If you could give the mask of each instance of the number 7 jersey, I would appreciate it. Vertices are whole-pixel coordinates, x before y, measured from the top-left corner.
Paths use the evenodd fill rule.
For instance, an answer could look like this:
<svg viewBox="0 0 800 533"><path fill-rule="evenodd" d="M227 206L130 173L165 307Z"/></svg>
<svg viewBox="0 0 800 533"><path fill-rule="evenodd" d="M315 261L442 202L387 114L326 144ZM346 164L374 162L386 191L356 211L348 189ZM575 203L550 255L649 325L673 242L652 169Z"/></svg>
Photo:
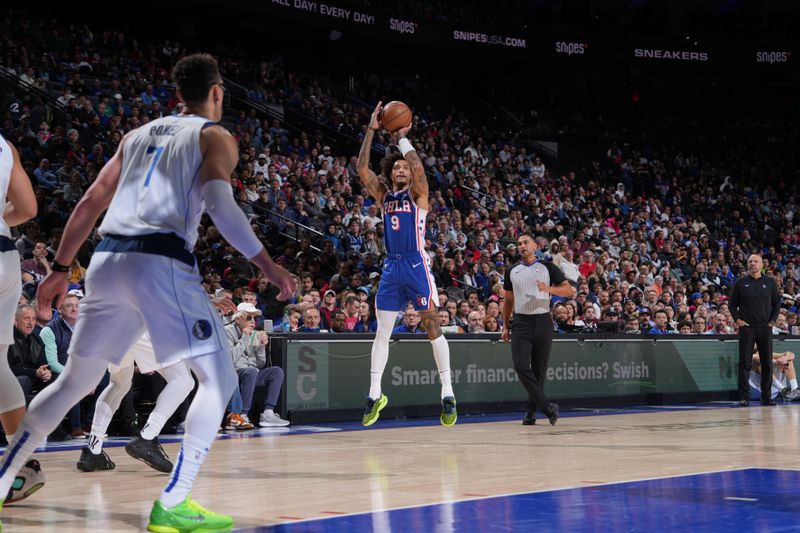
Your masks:
<svg viewBox="0 0 800 533"><path fill-rule="evenodd" d="M420 208L413 200L408 188L397 192L387 191L383 204L384 240L388 256L399 255L405 255L415 253L424 253L425 243L425 230L427 211Z"/></svg>
<svg viewBox="0 0 800 533"><path fill-rule="evenodd" d="M121 173L117 189L99 230L102 235L109 234L132 236L156 233L174 233L185 240L188 250L192 251L197 238L197 230L204 207L201 196L199 175L202 159L199 141L201 131L206 127L216 124L205 117L194 115L179 115L157 119L132 131L125 141Z"/></svg>

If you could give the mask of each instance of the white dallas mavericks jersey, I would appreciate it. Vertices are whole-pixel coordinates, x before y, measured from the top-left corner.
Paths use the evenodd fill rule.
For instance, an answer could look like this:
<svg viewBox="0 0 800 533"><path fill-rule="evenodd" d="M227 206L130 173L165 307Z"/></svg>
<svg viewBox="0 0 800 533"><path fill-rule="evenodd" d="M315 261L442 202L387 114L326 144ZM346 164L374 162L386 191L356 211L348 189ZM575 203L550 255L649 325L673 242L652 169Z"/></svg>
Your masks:
<svg viewBox="0 0 800 533"><path fill-rule="evenodd" d="M197 237L197 229L204 208L200 191L199 172L202 161L199 139L201 131L207 126L215 124L205 117L194 115L180 115L157 119L133 131L125 140L121 174L116 192L99 230L102 235L110 234L132 236L156 233L174 233L185 240L189 252L193 250Z"/></svg>
<svg viewBox="0 0 800 533"><path fill-rule="evenodd" d="M11 172L13 167L13 155L10 146L0 134L0 193L4 206L7 199L7 194L10 181ZM0 216L0 236L11 237L10 229L2 216Z"/></svg>

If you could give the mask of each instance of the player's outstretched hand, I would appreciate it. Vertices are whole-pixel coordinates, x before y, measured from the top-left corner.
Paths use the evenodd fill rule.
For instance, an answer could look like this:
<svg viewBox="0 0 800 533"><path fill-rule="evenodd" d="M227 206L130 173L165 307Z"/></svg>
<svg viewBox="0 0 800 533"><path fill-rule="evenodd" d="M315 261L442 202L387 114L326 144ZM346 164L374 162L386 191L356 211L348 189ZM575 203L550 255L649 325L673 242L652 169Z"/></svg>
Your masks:
<svg viewBox="0 0 800 533"><path fill-rule="evenodd" d="M413 124L413 122L407 126L398 130L397 133L399 138L405 138L409 132L412 128Z"/></svg>
<svg viewBox="0 0 800 533"><path fill-rule="evenodd" d="M291 298L296 289L296 284L290 273L283 267L272 261L270 261L269 265L264 271L264 273L271 283L277 286L280 291L276 299L280 301L285 301Z"/></svg>
<svg viewBox="0 0 800 533"><path fill-rule="evenodd" d="M381 126L379 119L380 114L382 109L382 103L383 102L379 101L376 106L371 116L369 127L371 129L377 131Z"/></svg>
<svg viewBox="0 0 800 533"><path fill-rule="evenodd" d="M37 289L37 302L36 309L37 321L41 323L48 323L52 318L52 308L59 307L68 289L68 281L66 273L55 272L51 271L39 285Z"/></svg>

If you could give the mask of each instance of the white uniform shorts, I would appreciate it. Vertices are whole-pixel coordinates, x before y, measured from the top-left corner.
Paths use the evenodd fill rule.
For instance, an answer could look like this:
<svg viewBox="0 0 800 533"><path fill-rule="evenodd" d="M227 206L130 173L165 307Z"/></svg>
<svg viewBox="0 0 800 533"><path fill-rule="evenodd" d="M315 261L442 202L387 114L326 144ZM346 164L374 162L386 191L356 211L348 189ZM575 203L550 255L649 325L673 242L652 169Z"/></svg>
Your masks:
<svg viewBox="0 0 800 533"><path fill-rule="evenodd" d="M11 251L0 252L0 344L5 344L10 345L14 343L13 330L17 306L21 293L21 281L20 256L16 250L9 250ZM1 354L4 358L7 354Z"/></svg>
<svg viewBox="0 0 800 533"><path fill-rule="evenodd" d="M86 275L86 297L82 300L69 351L70 355L102 359L113 365L122 366L128 352L147 330L152 344L155 364L162 367L184 360L219 351L229 357L229 349L221 322L201 284L201 278L197 269L178 260L155 254L132 252L95 252Z"/></svg>
<svg viewBox="0 0 800 533"><path fill-rule="evenodd" d="M16 250L0 251L0 345L10 345L14 343L13 330L16 311L21 291L20 257ZM0 354L0 413L5 413L25 406L25 397L17 379L10 368L6 351L2 350Z"/></svg>

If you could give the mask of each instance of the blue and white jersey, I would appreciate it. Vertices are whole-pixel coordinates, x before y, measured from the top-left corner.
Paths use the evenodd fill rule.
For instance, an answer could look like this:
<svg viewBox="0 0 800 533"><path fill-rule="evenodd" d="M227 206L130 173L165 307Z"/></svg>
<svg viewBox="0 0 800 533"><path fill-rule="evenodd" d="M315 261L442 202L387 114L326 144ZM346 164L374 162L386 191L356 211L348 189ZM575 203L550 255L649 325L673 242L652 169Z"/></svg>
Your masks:
<svg viewBox="0 0 800 533"><path fill-rule="evenodd" d="M173 233L183 238L189 251L193 250L197 235L197 229L204 208L200 190L199 172L203 159L199 142L201 132L205 127L216 124L205 117L196 115L178 115L157 119L133 131L125 140L122 168L117 190L99 230L102 235L109 234L133 236L157 233Z"/></svg>
<svg viewBox="0 0 800 533"><path fill-rule="evenodd" d="M384 197L383 206L384 238L387 253L389 257L400 255L406 256L410 254L417 253L424 255L425 239L425 226L427 214L427 210L421 209L412 198L408 188L397 192L388 191Z"/></svg>

